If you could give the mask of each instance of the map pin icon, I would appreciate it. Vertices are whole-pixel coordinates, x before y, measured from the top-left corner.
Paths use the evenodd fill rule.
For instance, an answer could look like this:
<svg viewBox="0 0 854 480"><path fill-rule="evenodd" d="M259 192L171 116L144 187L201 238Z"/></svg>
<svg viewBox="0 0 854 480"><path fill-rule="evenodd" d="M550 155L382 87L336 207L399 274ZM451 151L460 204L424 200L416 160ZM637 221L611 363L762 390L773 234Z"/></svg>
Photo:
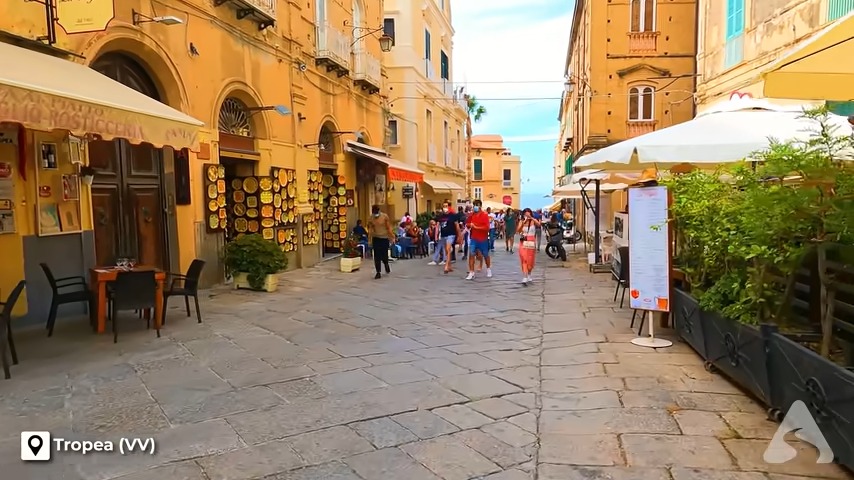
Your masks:
<svg viewBox="0 0 854 480"><path fill-rule="evenodd" d="M41 437L37 435L32 435L28 440L28 445L30 449L33 453L33 455L37 455L43 445L43 441Z"/></svg>

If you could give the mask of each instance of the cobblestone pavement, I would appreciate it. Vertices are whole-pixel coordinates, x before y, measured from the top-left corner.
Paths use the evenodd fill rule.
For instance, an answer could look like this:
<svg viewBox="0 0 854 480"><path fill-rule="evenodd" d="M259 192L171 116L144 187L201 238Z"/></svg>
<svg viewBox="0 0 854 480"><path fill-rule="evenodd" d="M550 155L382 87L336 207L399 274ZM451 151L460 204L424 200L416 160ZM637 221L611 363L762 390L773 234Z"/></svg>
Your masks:
<svg viewBox="0 0 854 480"><path fill-rule="evenodd" d="M54 337L48 340L41 329L19 334L20 365L13 368L13 380L0 382L0 477L7 479L106 479L469 480L794 480L808 477L847 478L837 467L815 464L816 452L806 451L785 465L767 465L760 458L777 425L764 420L764 410L722 379L703 370L701 360L684 344L657 351L630 345L629 311L613 308L613 284L607 274L590 275L577 259L566 269L542 255L533 286L520 286L516 256L498 251L494 278L465 282L462 265L448 277L422 259L396 262L391 275L375 281L368 270L347 275L336 271L337 262L284 275L277 294L219 290L203 301L204 323L200 325L173 306L161 339L128 317L117 346L108 335L92 336L84 323L59 323ZM49 430L55 438L98 440L154 435L159 443L156 455L58 454L51 463L22 463L19 458L20 430Z"/></svg>

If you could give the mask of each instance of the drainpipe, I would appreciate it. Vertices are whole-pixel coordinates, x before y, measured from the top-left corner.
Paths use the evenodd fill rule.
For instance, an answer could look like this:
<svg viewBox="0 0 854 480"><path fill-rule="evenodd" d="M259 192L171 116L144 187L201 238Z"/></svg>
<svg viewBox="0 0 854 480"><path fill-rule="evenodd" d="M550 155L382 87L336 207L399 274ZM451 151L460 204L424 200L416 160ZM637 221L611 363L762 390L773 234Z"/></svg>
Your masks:
<svg viewBox="0 0 854 480"><path fill-rule="evenodd" d="M695 28L694 51L693 79L692 98L692 118L695 118L697 114L697 100L696 96L698 85L699 72L698 65L698 56L700 44L700 15L701 11L700 6L702 0L695 0Z"/></svg>

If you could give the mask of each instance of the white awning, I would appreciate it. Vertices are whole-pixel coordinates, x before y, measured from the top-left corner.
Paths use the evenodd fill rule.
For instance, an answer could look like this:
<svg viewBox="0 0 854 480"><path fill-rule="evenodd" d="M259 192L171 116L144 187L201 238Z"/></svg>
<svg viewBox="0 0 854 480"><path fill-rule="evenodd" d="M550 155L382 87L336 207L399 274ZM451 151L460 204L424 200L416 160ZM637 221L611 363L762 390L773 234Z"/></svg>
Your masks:
<svg viewBox="0 0 854 480"><path fill-rule="evenodd" d="M456 191L463 191L464 188L453 182L449 182L433 179L424 178L423 182L430 186L434 192L439 193L448 193Z"/></svg>
<svg viewBox="0 0 854 480"><path fill-rule="evenodd" d="M157 147L168 146L178 149L185 148L198 149L198 129L205 124L83 65L9 44L0 42L0 57L5 67L0 70L0 122L18 123L29 129L45 131L61 130L80 136L93 133L105 140L122 138L134 143L150 143Z"/></svg>
<svg viewBox="0 0 854 480"><path fill-rule="evenodd" d="M391 158L389 154L384 150L354 141L347 141L345 148L347 152L385 164L388 168L388 181L396 181L418 183L423 181L423 176L425 172L402 161Z"/></svg>

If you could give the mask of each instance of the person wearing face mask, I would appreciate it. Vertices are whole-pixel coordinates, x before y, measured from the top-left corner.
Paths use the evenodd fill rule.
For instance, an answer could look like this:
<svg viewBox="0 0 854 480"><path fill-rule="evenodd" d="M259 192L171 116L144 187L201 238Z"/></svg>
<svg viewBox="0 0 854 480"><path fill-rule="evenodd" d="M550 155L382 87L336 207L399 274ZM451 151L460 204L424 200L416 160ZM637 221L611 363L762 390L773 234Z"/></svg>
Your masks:
<svg viewBox="0 0 854 480"><path fill-rule="evenodd" d="M443 207L443 215L440 219L441 230L441 234L444 239L445 258L444 273L446 274L453 271L452 264L452 256L457 245L462 239L460 224L461 220L459 216L449 203L445 203Z"/></svg>
<svg viewBox="0 0 854 480"><path fill-rule="evenodd" d="M392 225L388 216L380 211L379 205L372 205L372 216L369 221L369 231L371 238L375 268L376 272L375 279L381 278L381 265L384 265L386 274L390 273L389 256L389 250L391 242L393 242L395 238Z"/></svg>
<svg viewBox="0 0 854 480"><path fill-rule="evenodd" d="M482 204L481 200L474 200L473 212L468 219L467 224L470 230L470 251L468 263L468 274L465 280L473 280L475 277L475 261L476 257L484 259L486 265L487 279L492 277L490 253L490 219L488 214L482 210Z"/></svg>
<svg viewBox="0 0 854 480"><path fill-rule="evenodd" d="M535 264L536 248L536 230L542 228L540 222L533 218L533 211L529 208L523 209L523 218L517 228L517 234L520 235L520 246L519 250L520 262L523 276L522 283L525 287L533 280L531 274Z"/></svg>

